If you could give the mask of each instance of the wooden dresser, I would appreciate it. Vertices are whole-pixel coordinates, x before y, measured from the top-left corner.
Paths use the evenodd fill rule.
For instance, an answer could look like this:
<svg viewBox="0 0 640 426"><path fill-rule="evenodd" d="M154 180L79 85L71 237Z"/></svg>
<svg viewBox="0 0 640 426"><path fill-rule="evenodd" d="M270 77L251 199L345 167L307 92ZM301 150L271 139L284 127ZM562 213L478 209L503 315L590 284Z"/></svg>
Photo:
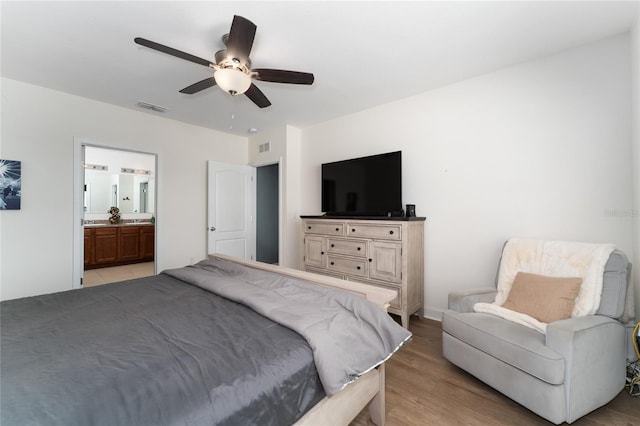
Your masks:
<svg viewBox="0 0 640 426"><path fill-rule="evenodd" d="M410 314L416 314L421 318L423 314L424 302L424 217L396 218L384 218L301 216L303 229L304 241L303 270L348 280L362 282L397 291L398 297L390 303L389 312L400 315L403 327L408 328Z"/></svg>

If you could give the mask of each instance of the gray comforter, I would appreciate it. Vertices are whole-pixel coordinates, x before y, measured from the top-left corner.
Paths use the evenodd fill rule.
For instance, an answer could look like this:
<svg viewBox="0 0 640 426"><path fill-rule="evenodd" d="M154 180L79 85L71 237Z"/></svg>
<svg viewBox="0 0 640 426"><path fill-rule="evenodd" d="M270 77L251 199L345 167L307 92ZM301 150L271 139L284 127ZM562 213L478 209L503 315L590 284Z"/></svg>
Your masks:
<svg viewBox="0 0 640 426"><path fill-rule="evenodd" d="M280 425L292 423L324 396L318 373L327 392L332 393L386 358L409 337L409 333L397 325L376 307L354 296L224 261L205 261L191 267L168 271L158 276L99 287L2 302L0 306L2 336L0 366L0 422L3 426L22 425L160 425L265 424ZM248 295L250 307L236 303ZM283 322L283 326L266 317Z"/></svg>
<svg viewBox="0 0 640 426"><path fill-rule="evenodd" d="M255 311L297 332L307 340L314 353L315 364L326 393L331 396L360 376L383 362L411 337L411 333L401 327L376 305L350 293L319 286L306 281L279 274L259 270L235 263L218 259L203 260L194 266L163 272L170 275L250 307Z"/></svg>

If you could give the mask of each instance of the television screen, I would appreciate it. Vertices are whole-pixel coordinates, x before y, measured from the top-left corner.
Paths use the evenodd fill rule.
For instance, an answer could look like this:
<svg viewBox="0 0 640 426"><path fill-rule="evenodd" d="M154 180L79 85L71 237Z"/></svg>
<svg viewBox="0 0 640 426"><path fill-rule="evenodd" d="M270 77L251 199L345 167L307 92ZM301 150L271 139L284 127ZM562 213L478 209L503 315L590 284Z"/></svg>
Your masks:
<svg viewBox="0 0 640 426"><path fill-rule="evenodd" d="M376 216L401 215L402 207L401 162L401 151L388 153L322 164L322 211L329 215L343 215Z"/></svg>

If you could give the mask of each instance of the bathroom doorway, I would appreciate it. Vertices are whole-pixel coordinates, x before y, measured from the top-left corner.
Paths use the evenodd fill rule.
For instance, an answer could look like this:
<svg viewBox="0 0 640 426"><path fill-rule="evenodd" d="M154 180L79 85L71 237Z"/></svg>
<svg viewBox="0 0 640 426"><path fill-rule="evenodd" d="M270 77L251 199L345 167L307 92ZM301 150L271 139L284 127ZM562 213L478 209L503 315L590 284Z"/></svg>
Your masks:
<svg viewBox="0 0 640 426"><path fill-rule="evenodd" d="M81 249L77 250L82 253L82 271L80 275L80 287L87 287L138 278L155 274L156 232L156 194L157 158L156 154L100 146L83 143L80 147L81 165L79 189L81 193L76 196L81 198Z"/></svg>

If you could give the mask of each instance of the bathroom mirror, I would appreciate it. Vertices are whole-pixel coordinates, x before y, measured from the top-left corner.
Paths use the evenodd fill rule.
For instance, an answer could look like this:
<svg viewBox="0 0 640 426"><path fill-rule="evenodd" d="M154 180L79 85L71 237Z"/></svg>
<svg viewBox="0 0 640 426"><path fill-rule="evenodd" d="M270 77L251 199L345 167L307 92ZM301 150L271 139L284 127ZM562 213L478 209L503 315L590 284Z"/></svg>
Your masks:
<svg viewBox="0 0 640 426"><path fill-rule="evenodd" d="M84 209L85 213L107 213L110 207L115 205L120 209L120 213L154 213L155 177L126 174L112 174L94 170L85 170L85 182Z"/></svg>
<svg viewBox="0 0 640 426"><path fill-rule="evenodd" d="M92 147L85 147L84 197L84 213L106 214L111 206L116 206L120 209L120 213L154 213L155 207L155 156L151 155L132 152Z"/></svg>

